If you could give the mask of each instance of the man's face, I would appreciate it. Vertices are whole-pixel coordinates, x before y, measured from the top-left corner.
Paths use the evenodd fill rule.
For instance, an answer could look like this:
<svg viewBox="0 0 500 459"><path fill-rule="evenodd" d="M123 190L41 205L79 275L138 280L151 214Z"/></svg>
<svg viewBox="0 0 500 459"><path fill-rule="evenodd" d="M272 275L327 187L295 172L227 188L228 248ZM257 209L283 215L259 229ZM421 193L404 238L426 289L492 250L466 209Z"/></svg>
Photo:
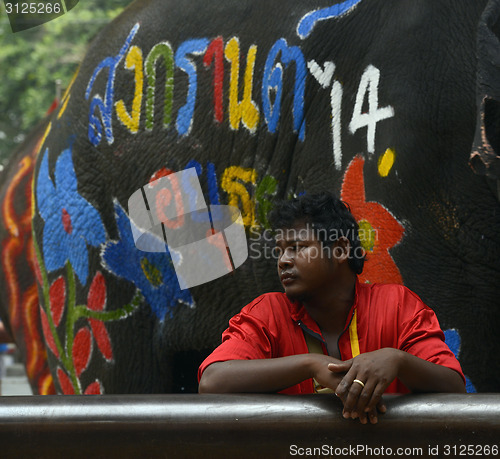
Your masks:
<svg viewBox="0 0 500 459"><path fill-rule="evenodd" d="M335 256L327 246L325 250L320 242L315 236L314 231L308 224L301 224L288 229L283 229L276 232L276 243L279 255L278 260L278 274L288 297L293 300L306 300L319 294L332 285L338 264L335 260Z"/></svg>

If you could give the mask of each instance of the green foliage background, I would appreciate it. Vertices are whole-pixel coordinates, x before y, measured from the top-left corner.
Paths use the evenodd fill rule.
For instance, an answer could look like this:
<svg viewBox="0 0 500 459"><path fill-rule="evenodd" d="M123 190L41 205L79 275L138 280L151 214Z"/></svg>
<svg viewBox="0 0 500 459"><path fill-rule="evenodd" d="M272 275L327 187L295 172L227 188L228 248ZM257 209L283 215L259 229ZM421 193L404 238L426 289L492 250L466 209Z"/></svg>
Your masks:
<svg viewBox="0 0 500 459"><path fill-rule="evenodd" d="M13 33L2 1L0 5L0 169L6 164L12 152L24 139L27 133L42 119L56 97L57 80L60 80L60 90L62 95L84 55L88 44L95 35L133 0L80 0L78 4L63 16L34 28L19 32Z"/></svg>

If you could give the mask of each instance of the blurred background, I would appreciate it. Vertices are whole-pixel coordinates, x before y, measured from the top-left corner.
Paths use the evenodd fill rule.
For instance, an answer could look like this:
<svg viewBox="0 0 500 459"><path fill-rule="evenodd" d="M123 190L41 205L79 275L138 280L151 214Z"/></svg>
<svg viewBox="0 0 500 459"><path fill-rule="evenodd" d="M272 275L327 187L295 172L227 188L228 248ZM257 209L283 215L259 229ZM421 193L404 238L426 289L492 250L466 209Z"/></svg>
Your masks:
<svg viewBox="0 0 500 459"><path fill-rule="evenodd" d="M31 29L13 33L5 9L5 0L0 2L0 170L4 167L14 149L21 143L32 128L41 120L56 98L63 94L85 53L88 44L101 28L120 13L133 0L80 0L76 6L61 17Z"/></svg>

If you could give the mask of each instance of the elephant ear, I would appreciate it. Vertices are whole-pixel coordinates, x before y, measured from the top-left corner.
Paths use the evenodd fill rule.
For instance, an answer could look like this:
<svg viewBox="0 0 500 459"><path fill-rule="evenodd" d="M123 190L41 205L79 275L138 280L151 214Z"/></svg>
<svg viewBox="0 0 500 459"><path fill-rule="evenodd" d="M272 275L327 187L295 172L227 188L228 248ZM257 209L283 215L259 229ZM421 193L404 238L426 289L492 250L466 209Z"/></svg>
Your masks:
<svg viewBox="0 0 500 459"><path fill-rule="evenodd" d="M500 101L500 24L500 0L490 0L482 15L478 28L478 70L479 88L481 92L498 101Z"/></svg>
<svg viewBox="0 0 500 459"><path fill-rule="evenodd" d="M479 110L474 143L470 160L470 165L477 174L486 176L489 184L496 196L500 201L500 0L490 0L482 16L478 30L478 102Z"/></svg>

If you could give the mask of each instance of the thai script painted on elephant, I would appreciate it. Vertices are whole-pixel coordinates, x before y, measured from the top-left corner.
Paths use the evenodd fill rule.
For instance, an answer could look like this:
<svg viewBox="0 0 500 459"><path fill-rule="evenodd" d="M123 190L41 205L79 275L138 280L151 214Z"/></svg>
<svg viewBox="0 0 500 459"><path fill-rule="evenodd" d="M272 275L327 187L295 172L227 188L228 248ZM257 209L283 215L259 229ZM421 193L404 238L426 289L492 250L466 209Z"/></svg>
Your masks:
<svg viewBox="0 0 500 459"><path fill-rule="evenodd" d="M86 89L85 98L90 100L96 80L101 71L108 70L105 94L94 94L90 101L88 137L93 145L98 146L104 136L109 145L114 142L112 121L114 110L118 119L133 135L140 130L145 85L145 129L150 132L155 126L154 112L157 101L157 67L162 63L165 71L162 124L165 128L171 126L174 95L174 70L178 69L187 75L188 82L185 103L178 111L175 121L175 129L180 136L188 136L193 127L198 90L199 71L195 57L202 56L203 67L206 71L213 69L213 114L215 123L221 125L224 120L224 99L225 61L229 63L228 116L229 127L233 130L239 130L242 126L253 134L263 121L271 134L277 131L282 113L283 93L293 94L292 114L294 131L301 142L306 139L305 104L305 90L309 71L324 89L330 87L332 139L334 162L337 169L341 169L342 157L341 127L342 121L341 105L343 93L342 83L333 79L335 64L329 61L325 62L323 68L313 60L308 62L299 46L290 46L284 38L280 38L273 44L266 57L264 67L261 71L262 83L260 88L254 88L255 66L259 46L252 44L247 51L243 82L240 81L241 56L245 54L238 37L233 36L224 44L223 37L190 39L181 43L175 51L167 40L154 45L146 57L140 47L131 44L138 33L140 27L137 23L131 30L117 55L105 58L95 69ZM378 87L380 79L380 70L369 64L361 76L352 117L349 124L349 132L354 135L360 128L367 128L367 153L374 153L376 127L378 122L395 115L392 106L378 107ZM310 13L302 18L297 31L301 38L306 38L317 22L346 14L362 0L349 0L344 3ZM130 111L122 98L115 102L115 82L119 66L124 59L124 69L134 72L135 88ZM284 87L284 71L295 72L293 91L287 91ZM254 92L260 92L261 107L254 98ZM368 112L361 111L366 98L368 102Z"/></svg>
<svg viewBox="0 0 500 459"><path fill-rule="evenodd" d="M265 228L269 226L267 215L272 206L271 197L276 193L278 184L277 180L270 175L266 175L259 182L257 170L250 168L244 168L240 166L230 166L224 170L221 180L221 187L228 195L228 204L241 208L243 222L246 227L252 227L260 225ZM248 187L253 188L253 198Z"/></svg>
<svg viewBox="0 0 500 459"><path fill-rule="evenodd" d="M89 82L85 96L88 101L94 83L101 70L108 68L108 76L104 99L99 94L93 97L90 104L88 137L94 146L99 144L103 134L104 134L109 144L114 142L112 123L112 116L114 105L114 89L115 77L118 65L125 55L128 50L133 39L139 29L139 24L136 24L132 29L119 52L116 56L104 59L96 68ZM101 120L96 116L96 110L99 110L101 114ZM128 63L131 60L127 59ZM137 83L142 85L142 82Z"/></svg>
<svg viewBox="0 0 500 459"><path fill-rule="evenodd" d="M243 98L239 101L240 83L240 62L241 46L237 37L232 37L225 46L222 37L217 37L212 40L206 38L186 40L175 51L167 41L156 44L144 59L142 49L131 44L139 29L139 24L135 24L118 54L105 59L96 67L86 89L85 97L89 101L96 80L101 71L108 69L107 83L104 95L97 94L93 96L90 103L88 138L96 147L104 136L110 145L114 140L112 122L113 110L124 126L132 133L137 133L139 129L145 80L147 84L146 99L146 129L151 130L154 125L154 111L156 96L156 68L161 57L166 73L166 79L164 92L163 125L168 127L172 120L172 105L174 85L173 71L176 67L187 75L188 87L185 104L177 111L176 130L180 136L188 135L192 127L198 88L198 72L193 56L202 55L205 69L213 67L214 119L221 124L223 120L223 100L224 58L230 63L229 105L229 125L235 131L242 125L251 132L255 131L261 119L259 107L253 99L255 62L257 51L257 45L250 46L247 55L243 86ZM304 110L304 96L307 67L302 51L296 46L289 47L285 39L279 39L268 54L264 70L264 82L261 89L263 104L263 116L270 132L276 132L281 112L281 99L283 91L283 66L288 67L291 62L295 64L295 80L293 109L294 129L303 141L305 137ZM135 91L130 113L122 100L115 102L115 80L119 64L125 58L125 69L134 71Z"/></svg>
<svg viewBox="0 0 500 459"><path fill-rule="evenodd" d="M351 12L362 0L347 0L341 3L335 4L329 7L315 10L305 15L298 24L297 31L298 36L302 39L308 38L317 22L331 19L339 17Z"/></svg>
<svg viewBox="0 0 500 459"><path fill-rule="evenodd" d="M244 168L240 166L228 166L221 174L220 185L217 176L215 164L209 161L206 164L205 169L197 160L191 160L186 164L186 169L195 168L198 177L206 179L208 202L211 206L221 205L219 186L228 196L227 204L239 208L244 226L248 228L259 226L269 228L267 216L272 206L271 198L277 193L278 182L272 175L266 175L260 179L257 170L253 168ZM153 175L152 180L156 180L160 177L174 172L165 168ZM180 202L177 211L181 214L185 213Z"/></svg>

